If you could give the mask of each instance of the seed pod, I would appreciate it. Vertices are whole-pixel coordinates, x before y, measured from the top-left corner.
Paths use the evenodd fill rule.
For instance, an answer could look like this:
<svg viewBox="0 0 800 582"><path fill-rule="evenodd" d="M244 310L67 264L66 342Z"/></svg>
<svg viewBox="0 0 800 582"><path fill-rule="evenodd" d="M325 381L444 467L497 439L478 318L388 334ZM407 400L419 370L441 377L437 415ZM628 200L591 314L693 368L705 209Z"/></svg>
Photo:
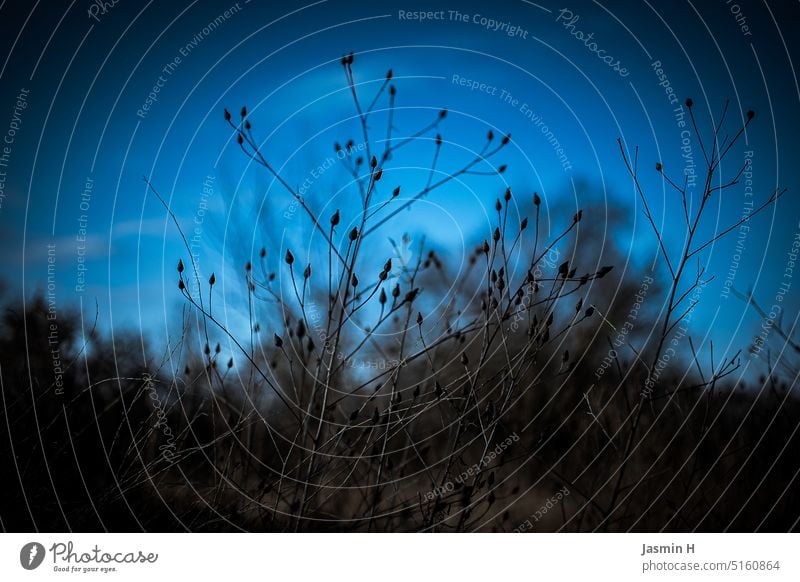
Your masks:
<svg viewBox="0 0 800 582"><path fill-rule="evenodd" d="M539 193L534 192L533 198L533 202L535 206L539 207L541 203L541 199L538 194Z"/></svg>
<svg viewBox="0 0 800 582"><path fill-rule="evenodd" d="M383 171L382 168L379 168L375 173L373 178L374 182L376 182L380 180L382 176Z"/></svg>
<svg viewBox="0 0 800 582"><path fill-rule="evenodd" d="M211 349L208 343L206 343L204 347L204 353L206 356L210 355L211 351Z"/></svg>
<svg viewBox="0 0 800 582"><path fill-rule="evenodd" d="M294 257L290 250L288 249L287 249L285 257L285 261L288 265L292 265L294 261Z"/></svg>
<svg viewBox="0 0 800 582"><path fill-rule="evenodd" d="M594 308L590 306L586 309L584 314L586 318L587 317L591 317L592 316L594 312Z"/></svg>
<svg viewBox="0 0 800 582"><path fill-rule="evenodd" d="M436 138L436 143L437 147L441 146L442 144L442 139L441 135L437 133Z"/></svg>
<svg viewBox="0 0 800 582"><path fill-rule="evenodd" d="M496 242L500 239L501 235L499 228L497 226L493 234L493 240Z"/></svg>
<svg viewBox="0 0 800 582"><path fill-rule="evenodd" d="M241 113L241 117L244 118L247 116L247 110L246 106L242 106Z"/></svg>
<svg viewBox="0 0 800 582"><path fill-rule="evenodd" d="M580 222L580 221L582 218L583 213L582 209L579 209L577 213L575 214L573 218L574 222Z"/></svg>
<svg viewBox="0 0 800 582"><path fill-rule="evenodd" d="M488 254L490 249L490 245L489 245L488 241L485 240L483 243L482 250L485 253L483 254Z"/></svg>
<svg viewBox="0 0 800 582"><path fill-rule="evenodd" d="M227 364L227 368L229 369L233 367L233 358L230 358Z"/></svg>
<svg viewBox="0 0 800 582"><path fill-rule="evenodd" d="M657 162L655 166L657 172L662 172L663 167L661 163L659 162Z"/></svg>
<svg viewBox="0 0 800 582"><path fill-rule="evenodd" d="M520 231L522 231L526 229L528 224L528 218L526 217L524 217L520 224Z"/></svg>
<svg viewBox="0 0 800 582"><path fill-rule="evenodd" d="M501 165L498 169L498 174L503 174L507 169L507 165L503 164L505 165Z"/></svg>
<svg viewBox="0 0 800 582"><path fill-rule="evenodd" d="M685 102L685 104L687 108L691 108L693 105L693 101L691 98L687 98Z"/></svg>
<svg viewBox="0 0 800 582"><path fill-rule="evenodd" d="M504 196L504 200L507 202L510 201L512 196L510 187L508 187L505 192Z"/></svg>
<svg viewBox="0 0 800 582"><path fill-rule="evenodd" d="M179 279L178 287L181 291L185 290L185 285L182 279L180 281Z"/></svg>
<svg viewBox="0 0 800 582"><path fill-rule="evenodd" d="M339 224L340 220L340 214L338 208L333 215L331 217L330 221L332 226L335 226Z"/></svg>
<svg viewBox="0 0 800 582"><path fill-rule="evenodd" d="M214 285L216 281L215 274L212 272L211 276L209 278L209 285L212 286Z"/></svg>
<svg viewBox="0 0 800 582"><path fill-rule="evenodd" d="M398 196L400 192L400 188L398 185L393 191L392 196L393 198Z"/></svg>
<svg viewBox="0 0 800 582"><path fill-rule="evenodd" d="M564 276L568 273L568 268L569 266L568 261L564 261L558 268L558 274Z"/></svg>
<svg viewBox="0 0 800 582"><path fill-rule="evenodd" d="M349 239L350 241L354 241L357 239L358 235L358 230L355 226L349 233Z"/></svg>
<svg viewBox="0 0 800 582"><path fill-rule="evenodd" d="M274 335L274 343L277 348L281 348L283 345L283 340L276 332Z"/></svg>
<svg viewBox="0 0 800 582"><path fill-rule="evenodd" d="M379 301L382 305L386 303L387 299L387 297L384 289L382 287L379 296Z"/></svg>
<svg viewBox="0 0 800 582"><path fill-rule="evenodd" d="M377 165L377 158L374 156L373 156L370 162L370 166L374 169Z"/></svg>
<svg viewBox="0 0 800 582"><path fill-rule="evenodd" d="M181 273L184 271L184 265L181 259L180 258L177 266L177 270L180 274Z"/></svg>
<svg viewBox="0 0 800 582"><path fill-rule="evenodd" d="M442 109L439 114L439 118L442 119L444 119L447 115L448 112L447 109Z"/></svg>
<svg viewBox="0 0 800 582"><path fill-rule="evenodd" d="M355 273L353 275L352 274L351 283L353 287L357 287L359 282L357 275Z"/></svg>
<svg viewBox="0 0 800 582"><path fill-rule="evenodd" d="M389 91L391 96L395 96L396 94L396 89L394 85L391 85Z"/></svg>
<svg viewBox="0 0 800 582"><path fill-rule="evenodd" d="M244 139L242 134L238 134L237 139L237 143L242 146Z"/></svg>
<svg viewBox="0 0 800 582"><path fill-rule="evenodd" d="M400 293L400 289L399 284L396 284L392 291L392 296L395 298L399 297Z"/></svg>
<svg viewBox="0 0 800 582"><path fill-rule="evenodd" d="M511 134L506 134L503 139L501 143L503 144L501 145L506 145L510 142L511 136Z"/></svg>
<svg viewBox="0 0 800 582"><path fill-rule="evenodd" d="M262 246L260 253L260 258L265 258L266 254L266 249L263 247Z"/></svg>
<svg viewBox="0 0 800 582"><path fill-rule="evenodd" d="M389 69L387 72L386 76L386 80L389 81L392 79L393 75L393 73L392 69Z"/></svg>
<svg viewBox="0 0 800 582"><path fill-rule="evenodd" d="M598 278L602 278L603 277L610 272L613 268L613 266L604 266L596 273L596 277Z"/></svg>
<svg viewBox="0 0 800 582"><path fill-rule="evenodd" d="M495 207L496 211L500 212L502 209L502 205L499 199L497 199L495 205Z"/></svg>
<svg viewBox="0 0 800 582"><path fill-rule="evenodd" d="M418 312L416 320L417 325L420 326L421 326L423 322L423 318L420 312Z"/></svg>
<svg viewBox="0 0 800 582"><path fill-rule="evenodd" d="M226 107L224 110L224 117L226 121L230 121L231 119L231 115L229 111L228 111Z"/></svg>
<svg viewBox="0 0 800 582"><path fill-rule="evenodd" d="M493 131L490 129L487 134L487 139L488 141L492 141L494 137Z"/></svg>
<svg viewBox="0 0 800 582"><path fill-rule="evenodd" d="M246 272L250 272L252 269L252 265L250 261L247 261L245 265L245 270Z"/></svg>
<svg viewBox="0 0 800 582"><path fill-rule="evenodd" d="M756 113L752 110L748 110L746 114L748 122L754 118L755 114Z"/></svg>

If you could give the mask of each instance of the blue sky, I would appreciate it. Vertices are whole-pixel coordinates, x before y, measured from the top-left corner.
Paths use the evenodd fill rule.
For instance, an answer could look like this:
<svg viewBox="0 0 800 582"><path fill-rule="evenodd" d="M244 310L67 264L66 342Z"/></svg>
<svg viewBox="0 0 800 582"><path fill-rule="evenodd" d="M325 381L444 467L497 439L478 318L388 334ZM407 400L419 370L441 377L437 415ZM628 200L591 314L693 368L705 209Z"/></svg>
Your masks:
<svg viewBox="0 0 800 582"><path fill-rule="evenodd" d="M232 301L241 288L241 265L264 245L280 257L279 244L303 245L302 211L292 209L290 196L242 155L222 117L222 109L248 105L254 129L272 163L297 187L309 178L308 202L326 216L353 200L352 189L333 195L349 181L340 165L317 171L334 152L332 143L358 137L360 131L338 59L353 50L356 78L366 95L377 89L391 67L398 93L395 135L409 135L446 107L450 112L439 129L445 143L438 168L444 172L457 168L482 146L487 131L513 134L512 144L495 161L510 166L502 178L474 176L450 184L390 223L373 248L381 258L392 251L387 237L422 237L458 256L488 234L492 203L508 184L522 199L538 190L549 209L598 203L627 217L609 233L630 263L618 266L639 274L652 259L656 246L617 150L616 139L639 146L643 186L670 250L681 246L680 203L652 168L657 160L681 173L681 131L666 86L682 101L691 95L703 123L730 98L729 126L733 131L747 109L756 110L756 118L722 170L735 173L751 150L755 200L763 200L777 187L789 187L788 194L751 224L733 286L743 291L753 285L757 299L770 306L784 278L788 250L798 229L798 86L793 61L799 54L788 24L797 20L797 4L744 2L682 3L581 2L568 5L540 2L459 3L457 10L445 3L336 2L277 3L241 2L121 2L90 18L88 2L69 7L1 5L4 51L0 131L6 134L21 89L30 91L12 146L0 213L3 269L11 293L29 296L47 282L47 244L56 244L59 305L100 305L101 323L141 329L156 342L175 321L181 301L176 288L175 263L187 254L165 210L145 187L145 175L168 199L185 232L199 228L198 262L204 279L214 269ZM692 318L692 332L734 351L745 346L760 324L757 316L720 292L737 246L735 232L699 256L715 279L704 291L704 301ZM395 159L385 175L409 193L424 183L433 144L420 140ZM742 184L714 200L703 230L709 237L741 216L745 199ZM799 306L794 288L783 303L786 321L795 320ZM78 292L78 245L85 253L86 287ZM401 16L400 12L428 11L440 17L421 21ZM93 183L91 198L80 207L87 178ZM384 116L376 113L374 132L380 136ZM234 310L227 315L237 323L243 315ZM156 100L143 109L156 86ZM86 242L76 240L85 225ZM560 160L552 140L564 150ZM610 66L597 53L613 57Z"/></svg>

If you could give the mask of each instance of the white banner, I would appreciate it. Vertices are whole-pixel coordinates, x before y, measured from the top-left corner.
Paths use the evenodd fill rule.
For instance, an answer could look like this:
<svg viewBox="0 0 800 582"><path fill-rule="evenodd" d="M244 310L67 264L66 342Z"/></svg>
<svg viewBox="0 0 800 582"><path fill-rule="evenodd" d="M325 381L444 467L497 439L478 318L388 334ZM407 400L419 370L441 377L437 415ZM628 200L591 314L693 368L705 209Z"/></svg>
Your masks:
<svg viewBox="0 0 800 582"><path fill-rule="evenodd" d="M434 580L663 580L800 580L797 556L800 538L791 534L461 534L18 534L0 535L0 581L77 580L131 581L184 579L188 582L231 580L300 580L332 582Z"/></svg>

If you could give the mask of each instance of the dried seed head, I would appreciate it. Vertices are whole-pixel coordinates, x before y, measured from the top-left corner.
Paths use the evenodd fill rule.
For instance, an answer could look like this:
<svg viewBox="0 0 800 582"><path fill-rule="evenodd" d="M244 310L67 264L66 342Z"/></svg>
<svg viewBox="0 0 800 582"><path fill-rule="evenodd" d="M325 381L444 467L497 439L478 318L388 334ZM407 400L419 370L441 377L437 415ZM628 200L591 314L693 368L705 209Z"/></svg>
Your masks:
<svg viewBox="0 0 800 582"><path fill-rule="evenodd" d="M415 288L407 293L404 299L404 302L412 303L415 300L419 293L419 288Z"/></svg>
<svg viewBox="0 0 800 582"><path fill-rule="evenodd" d="M375 173L373 179L376 182L380 180L382 176L383 171L382 168L379 168Z"/></svg>
<svg viewBox="0 0 800 582"><path fill-rule="evenodd" d="M657 172L662 172L663 167L661 163L659 162L657 162L655 166Z"/></svg>
<svg viewBox="0 0 800 582"><path fill-rule="evenodd" d="M357 275L354 273L351 278L351 283L353 287L357 287L359 282Z"/></svg>
<svg viewBox="0 0 800 582"><path fill-rule="evenodd" d="M244 139L242 134L238 134L237 139L237 143L242 146Z"/></svg>
<svg viewBox="0 0 800 582"><path fill-rule="evenodd" d="M370 162L370 166L374 169L377 165L377 158L374 156L373 156Z"/></svg>
<svg viewBox="0 0 800 582"><path fill-rule="evenodd" d="M315 346L315 345L310 336L307 341L307 348L309 352L312 352L314 350Z"/></svg>
<svg viewBox="0 0 800 582"><path fill-rule="evenodd" d="M285 257L285 261L288 265L292 265L294 261L294 257L290 250L288 249L287 249Z"/></svg>
<svg viewBox="0 0 800 582"><path fill-rule="evenodd" d="M233 360L231 357L228 361L227 366L228 370L229 369L233 367Z"/></svg>
<svg viewBox="0 0 800 582"><path fill-rule="evenodd" d="M304 275L304 279L306 279L310 278L311 274L311 267L310 262L306 267L303 274Z"/></svg>
<svg viewBox="0 0 800 582"><path fill-rule="evenodd" d="M749 121L753 119L755 115L755 113L753 110L749 110L746 112L747 120Z"/></svg>
<svg viewBox="0 0 800 582"><path fill-rule="evenodd" d="M383 269L385 272L389 272L392 268L392 261L390 257L385 263Z"/></svg>
<svg viewBox="0 0 800 582"><path fill-rule="evenodd" d="M340 220L340 214L338 208L333 215L331 217L330 221L332 226L335 226L339 224Z"/></svg>
<svg viewBox="0 0 800 582"><path fill-rule="evenodd" d="M538 194L539 193L534 192L533 197L533 202L535 206L539 207L541 203L541 200Z"/></svg>
<svg viewBox="0 0 800 582"><path fill-rule="evenodd" d="M349 240L351 241L355 241L358 237L358 229L355 227L350 231L349 236Z"/></svg>
<svg viewBox="0 0 800 582"><path fill-rule="evenodd" d="M250 121L248 120L246 120L245 123L245 127L247 130L251 130L252 126Z"/></svg>
<svg viewBox="0 0 800 582"><path fill-rule="evenodd" d="M504 196L504 200L507 202L510 201L512 196L510 187L508 187L505 192Z"/></svg>
<svg viewBox="0 0 800 582"><path fill-rule="evenodd" d="M391 85L389 91L391 96L395 96L396 94L396 89L394 85Z"/></svg>
<svg viewBox="0 0 800 582"><path fill-rule="evenodd" d="M221 346L218 342L215 347L215 353L219 354L221 351Z"/></svg>
<svg viewBox="0 0 800 582"><path fill-rule="evenodd" d="M501 165L498 169L498 174L502 174L506 171L507 167L507 165L503 164L505 165Z"/></svg>
<svg viewBox="0 0 800 582"><path fill-rule="evenodd" d="M420 326L421 326L423 322L423 318L420 312L418 312L416 320L417 325Z"/></svg>
<svg viewBox="0 0 800 582"><path fill-rule="evenodd" d="M385 304L387 300L387 297L384 289L382 287L380 293L379 297L379 301L381 304Z"/></svg>
<svg viewBox="0 0 800 582"><path fill-rule="evenodd" d="M520 231L525 230L528 224L528 218L526 217L524 217L520 224Z"/></svg>
<svg viewBox="0 0 800 582"><path fill-rule="evenodd" d="M400 187L398 186L393 190L392 197L396 197L399 195L400 191Z"/></svg>
<svg viewBox="0 0 800 582"><path fill-rule="evenodd" d="M603 277L610 272L613 268L613 266L604 266L596 273L596 277L598 278L602 278Z"/></svg>
<svg viewBox="0 0 800 582"><path fill-rule="evenodd" d="M247 115L247 110L246 106L242 106L241 112L241 117L244 119Z"/></svg>
<svg viewBox="0 0 800 582"><path fill-rule="evenodd" d="M573 218L574 222L580 222L580 221L582 218L583 213L582 209L579 209L577 213L575 214Z"/></svg>
<svg viewBox="0 0 800 582"><path fill-rule="evenodd" d="M260 253L260 258L265 258L266 254L266 249L263 247L262 246Z"/></svg>
<svg viewBox="0 0 800 582"><path fill-rule="evenodd" d="M685 104L687 108L691 108L693 105L693 101L691 98L687 98L685 102Z"/></svg>
<svg viewBox="0 0 800 582"><path fill-rule="evenodd" d="M392 296L395 298L399 297L400 293L400 289L399 284L396 284L392 291Z"/></svg>
<svg viewBox="0 0 800 582"><path fill-rule="evenodd" d="M212 286L214 285L216 281L215 275L212 271L212 273L209 278L209 285Z"/></svg>
<svg viewBox="0 0 800 582"><path fill-rule="evenodd" d="M441 135L437 133L436 138L436 144L437 146L441 146L442 144L442 139Z"/></svg>
<svg viewBox="0 0 800 582"><path fill-rule="evenodd" d="M496 211L500 212L502 208L502 205L499 199L497 199L496 202L495 207Z"/></svg>
<svg viewBox="0 0 800 582"><path fill-rule="evenodd" d="M488 254L490 249L490 245L489 245L488 241L484 240L482 247L482 250L484 254Z"/></svg>
<svg viewBox="0 0 800 582"><path fill-rule="evenodd" d="M231 119L231 115L229 111L228 111L226 107L224 110L224 117L226 121L230 121Z"/></svg>
<svg viewBox="0 0 800 582"><path fill-rule="evenodd" d="M283 345L283 340L276 332L274 335L274 343L277 348L281 348Z"/></svg>
<svg viewBox="0 0 800 582"><path fill-rule="evenodd" d="M501 235L499 227L496 227L496 228L493 234L493 239L495 242L499 240Z"/></svg>
<svg viewBox="0 0 800 582"><path fill-rule="evenodd" d="M447 109L442 109L439 114L439 118L442 119L444 119L447 115L448 112Z"/></svg>
<svg viewBox="0 0 800 582"><path fill-rule="evenodd" d="M179 279L178 287L181 291L185 290L185 285L182 279L180 281Z"/></svg>
<svg viewBox="0 0 800 582"><path fill-rule="evenodd" d="M389 69L387 72L386 76L386 80L389 81L392 79L393 75L393 73L392 69Z"/></svg>
<svg viewBox="0 0 800 582"><path fill-rule="evenodd" d="M492 141L494 137L493 131L490 129L487 134L487 139L488 141Z"/></svg>
<svg viewBox="0 0 800 582"><path fill-rule="evenodd" d="M210 355L211 351L211 349L208 343L206 343L204 347L204 354L206 355Z"/></svg>
<svg viewBox="0 0 800 582"><path fill-rule="evenodd" d="M297 327L296 334L299 339L301 339L305 336L306 332L306 328L304 320L301 318L298 322Z"/></svg>
<svg viewBox="0 0 800 582"><path fill-rule="evenodd" d="M252 265L250 261L247 261L245 267L246 272L250 272L252 269Z"/></svg>
<svg viewBox="0 0 800 582"><path fill-rule="evenodd" d="M177 266L177 270L180 274L181 273L184 271L184 265L181 259L180 258Z"/></svg>
<svg viewBox="0 0 800 582"><path fill-rule="evenodd" d="M506 134L508 135L505 135L501 143L503 144L501 145L506 145L510 142L511 136L511 134Z"/></svg>

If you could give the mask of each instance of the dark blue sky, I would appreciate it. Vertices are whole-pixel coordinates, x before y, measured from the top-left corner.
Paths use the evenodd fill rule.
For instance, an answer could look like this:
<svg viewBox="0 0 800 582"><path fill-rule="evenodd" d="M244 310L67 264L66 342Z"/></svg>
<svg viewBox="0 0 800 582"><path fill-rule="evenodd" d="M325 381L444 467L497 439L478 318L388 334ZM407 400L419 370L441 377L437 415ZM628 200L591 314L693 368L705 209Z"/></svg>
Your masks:
<svg viewBox="0 0 800 582"><path fill-rule="evenodd" d="M106 7L84 0L71 3L3 2L0 7L2 34L0 133L13 130L0 210L3 270L10 293L30 295L47 284L48 244L55 244L58 305L99 304L102 322L144 329L157 340L175 321L179 300L174 264L187 254L173 223L142 182L146 175L166 197L187 234L196 234L199 268L204 277L216 270L233 299L241 286L241 264L265 244L277 255L282 238L300 245L302 213L262 169L247 164L222 117L223 106L235 112L245 103L270 159L297 188L308 180L308 202L326 216L339 206L346 212L347 193L331 194L349 182L341 166L326 167L335 142L358 137L360 131L338 59L353 50L356 78L367 93L377 89L390 67L398 90L397 135L409 135L446 107L450 113L439 129L445 142L439 170L454 170L482 146L487 130L513 133L513 144L494 161L510 166L503 178L475 176L453 182L389 224L374 249L381 258L390 252L388 237L426 238L456 255L488 234L491 205L507 184L523 198L538 190L549 209L595 203L609 211L591 219L605 221L610 213L624 217L621 224L610 225L605 238L618 244L629 264L617 266L639 274L652 260L656 246L615 145L620 136L629 148L639 144L643 185L669 248L678 251L682 240L680 203L652 169L656 161L680 175L686 166L676 108L690 95L703 124L730 98L729 125L733 132L749 108L757 117L722 169L730 176L751 153L754 200L764 200L776 187L789 187L787 195L750 224L733 285L742 291L753 285L757 299L770 306L784 278L788 252L798 230L800 94L796 75L798 4L794 2L577 2L565 5L547 2L443 3L344 2L120 2ZM745 347L759 326L758 316L721 292L738 245L736 231L699 256L713 276L690 326L698 341L714 339L720 353ZM409 192L424 184L431 143L413 143L386 175ZM743 183L714 199L703 227L707 238L742 215L746 199ZM797 318L796 282L783 304L786 327ZM692 159L701 172L702 157L695 144ZM431 14L422 22L413 13L422 10ZM227 315L235 322L244 315L234 310Z"/></svg>

